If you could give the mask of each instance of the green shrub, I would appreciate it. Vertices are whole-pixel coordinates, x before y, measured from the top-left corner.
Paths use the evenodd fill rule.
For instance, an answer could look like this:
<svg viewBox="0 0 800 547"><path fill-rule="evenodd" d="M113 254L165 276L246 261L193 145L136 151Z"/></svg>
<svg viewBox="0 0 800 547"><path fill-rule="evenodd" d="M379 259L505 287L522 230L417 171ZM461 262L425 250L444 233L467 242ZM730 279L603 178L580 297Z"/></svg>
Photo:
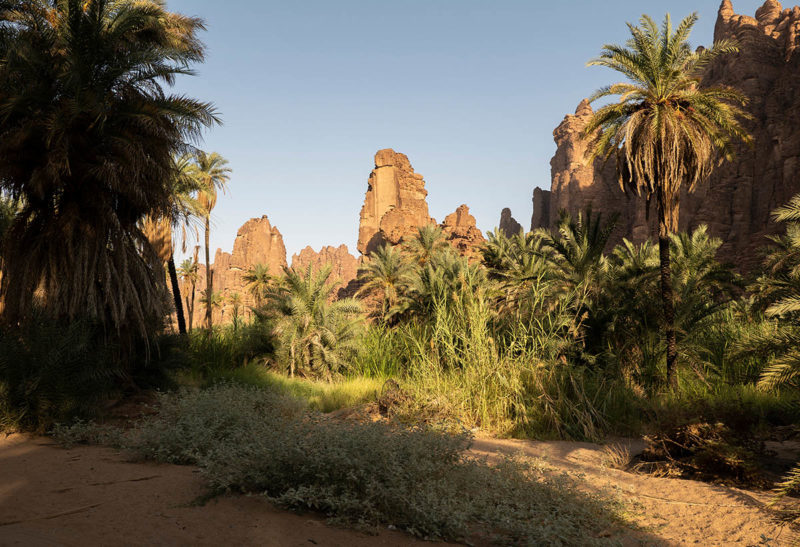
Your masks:
<svg viewBox="0 0 800 547"><path fill-rule="evenodd" d="M362 526L393 525L424 538L462 540L480 538L506 544L590 545L608 543L596 535L616 520L616 506L608 498L583 494L577 480L549 471L529 461L509 460L493 466L464 455L470 438L420 429L407 429L381 423L359 423L303 414L295 399L257 389L222 384L206 391L190 391L162 396L157 414L148 418L122 438L120 445L141 457L166 462L199 464L214 493L235 492L264 495L279 506L321 512L336 520ZM80 440L80 431L63 430L69 441ZM96 430L86 433L89 440L97 436Z"/></svg>

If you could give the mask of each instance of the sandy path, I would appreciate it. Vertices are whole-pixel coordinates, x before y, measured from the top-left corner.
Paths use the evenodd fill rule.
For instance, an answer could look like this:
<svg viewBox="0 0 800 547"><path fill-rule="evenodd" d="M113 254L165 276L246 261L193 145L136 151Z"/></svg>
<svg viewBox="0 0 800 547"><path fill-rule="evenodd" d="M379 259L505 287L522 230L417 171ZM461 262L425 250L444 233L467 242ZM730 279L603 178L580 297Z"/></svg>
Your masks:
<svg viewBox="0 0 800 547"><path fill-rule="evenodd" d="M189 545L330 546L355 547L433 544L414 540L405 534L387 530L376 536L328 526L321 519L280 511L258 497L232 497L213 500L203 507L188 505L204 492L203 481L195 468L169 465L129 463L114 450L97 447L80 447L70 450L58 448L49 439L14 436L0 439L0 545L50 546L55 545Z"/></svg>
<svg viewBox="0 0 800 547"><path fill-rule="evenodd" d="M321 519L278 510L259 497L232 497L213 500L203 507L190 504L204 492L203 479L193 467L128 462L114 450L96 447L58 448L49 438L16 436L0 439L0 545L184 545L353 546L432 545L386 529L378 537L328 526ZM690 481L636 475L603 467L601 446L587 443L477 439L472 452L494 458L503 453L539 457L554 467L583 475L590 485L615 487L624 499L632 502L637 521L646 532L612 531L609 535L627 545L789 545L789 532L772 523L762 508L766 495ZM762 544L762 534L770 540Z"/></svg>
<svg viewBox="0 0 800 547"><path fill-rule="evenodd" d="M559 441L547 442L487 439L477 439L472 448L473 452L491 459L499 454L513 455L521 452L527 456L541 458L551 466L582 475L590 484L607 487L617 491L623 499L634 503L632 510L636 522L649 532L650 538L637 541L623 540L625 544L646 544L722 546L737 545L748 546L763 545L778 546L792 544L790 531L773 522L762 507L769 499L768 494L708 484L694 481L634 474L603 466L602 447L597 444ZM633 454L642 449L636 443L626 440ZM763 542L762 533L768 540Z"/></svg>

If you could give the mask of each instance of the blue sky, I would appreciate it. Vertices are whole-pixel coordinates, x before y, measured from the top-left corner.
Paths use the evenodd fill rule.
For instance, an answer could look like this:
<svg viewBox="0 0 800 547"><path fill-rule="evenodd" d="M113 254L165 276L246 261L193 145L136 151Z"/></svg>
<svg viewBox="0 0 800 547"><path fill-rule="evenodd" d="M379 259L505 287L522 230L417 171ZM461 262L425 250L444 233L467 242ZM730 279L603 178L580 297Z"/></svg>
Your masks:
<svg viewBox="0 0 800 547"><path fill-rule="evenodd" d="M233 169L229 193L221 198L215 211L211 245L230 251L238 228L248 219L266 214L283 235L289 258L303 247L346 244L354 254L360 210L376 150L388 147L407 154L416 171L425 177L431 215L440 221L462 203L468 204L482 231L496 227L502 208L509 207L522 226L530 225L532 189L550 187L550 159L556 149L551 134L566 113L572 113L581 99L618 77L610 71L584 65L607 42L623 42L627 36L626 21L635 21L645 12L660 21L667 10L677 19L697 10L701 18L692 36L693 45L710 45L719 2L715 0L538 1L530 0L287 0L282 2L250 0L168 0L170 10L204 18L209 30L202 36L209 50L206 63L197 67L198 77L181 79L176 90L216 104L225 124L208 132L202 147L225 155ZM733 0L736 13L752 15L762 2Z"/></svg>

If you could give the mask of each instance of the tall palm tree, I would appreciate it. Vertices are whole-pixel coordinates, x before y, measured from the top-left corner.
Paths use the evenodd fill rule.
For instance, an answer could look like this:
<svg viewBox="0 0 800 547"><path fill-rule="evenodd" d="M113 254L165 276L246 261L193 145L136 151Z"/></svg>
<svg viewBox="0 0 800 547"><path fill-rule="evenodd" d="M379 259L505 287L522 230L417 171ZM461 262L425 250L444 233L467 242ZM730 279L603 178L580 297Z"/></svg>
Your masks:
<svg viewBox="0 0 800 547"><path fill-rule="evenodd" d="M161 296L166 289L164 276L153 270L145 255L152 253L138 224L145 216L167 214L172 193L173 154L200 136L201 129L217 122L212 105L166 91L180 74L193 74L190 65L203 59L204 49L196 34L204 28L201 20L168 12L162 2L134 0L6 0L0 4L0 188L24 204L13 222L4 248L3 318L13 323L28 318L37 303L55 318L68 321L82 315L109 325L105 331L132 349L137 343L132 337L148 337L163 311Z"/></svg>
<svg viewBox="0 0 800 547"><path fill-rule="evenodd" d="M268 264L258 263L248 270L243 277L246 284L245 289L254 297L257 308L260 308L272 281L272 277L269 272Z"/></svg>
<svg viewBox="0 0 800 547"><path fill-rule="evenodd" d="M184 283L189 283L191 287L191 295L185 295L188 315L188 331L191 331L193 327L194 305L195 300L196 284L199 278L198 271L198 264L195 256L195 259L186 259L182 262L178 272L178 274Z"/></svg>
<svg viewBox="0 0 800 547"><path fill-rule="evenodd" d="M611 68L623 74L629 81L602 88L592 96L591 101L611 96L619 96L619 101L600 108L587 125L584 135L593 139L593 157L616 157L621 187L644 197L649 205L654 199L657 207L661 296L664 313L664 327L667 344L666 375L670 386L676 381L674 370L677 355L673 293L670 270L670 234L677 232L680 194L683 188L690 192L711 173L719 157L730 160L734 154L734 142L738 140L750 143L751 138L740 123L749 117L741 108L747 101L742 94L728 87L703 87L700 80L706 67L715 57L738 51L734 43L727 41L716 42L711 49L692 50L687 40L698 17L694 14L687 17L674 29L668 14L660 28L649 16L642 16L640 26L628 25L632 36L625 46L605 45L599 57L592 60L588 64Z"/></svg>
<svg viewBox="0 0 800 547"><path fill-rule="evenodd" d="M210 235L210 221L211 213L216 204L219 190L225 192L230 176L231 170L228 166L228 161L217 153L206 153L198 150L195 155L194 176L201 186L198 196L199 203L204 212L205 228L204 232L206 275L206 294L213 294L213 271L211 267L209 243ZM211 304L206 302L206 324L210 334L213 326L213 322Z"/></svg>
<svg viewBox="0 0 800 547"><path fill-rule="evenodd" d="M382 304L382 316L385 316L389 309L397 304L399 290L412 268L398 248L388 245L383 245L369 255L369 259L359 268L358 279L362 284L356 295L360 297L375 294L380 296Z"/></svg>
<svg viewBox="0 0 800 547"><path fill-rule="evenodd" d="M174 242L176 229L180 229L182 250L186 252L187 229L191 228L195 219L205 216L197 199L197 195L201 188L196 177L192 177L192 168L191 157L186 154L174 158L175 166L171 183L172 187L169 210L166 215L156 216L150 215L143 221L143 230L159 260L159 268L166 262L171 285L178 326L180 334L186 334L186 322L174 258Z"/></svg>
<svg viewBox="0 0 800 547"><path fill-rule="evenodd" d="M207 310L214 310L221 309L224 303L224 299L221 292L210 292L210 293L204 290L200 293L201 295L200 302L205 305ZM210 298L207 296L210 294Z"/></svg>

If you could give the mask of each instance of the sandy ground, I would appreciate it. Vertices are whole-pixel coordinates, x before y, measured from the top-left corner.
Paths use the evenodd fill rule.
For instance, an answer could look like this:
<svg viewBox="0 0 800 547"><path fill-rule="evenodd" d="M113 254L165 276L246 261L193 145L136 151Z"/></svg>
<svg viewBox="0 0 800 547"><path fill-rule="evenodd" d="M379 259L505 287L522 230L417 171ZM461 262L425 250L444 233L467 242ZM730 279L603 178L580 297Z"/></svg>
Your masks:
<svg viewBox="0 0 800 547"><path fill-rule="evenodd" d="M97 447L84 447L68 450L57 447L50 439L16 436L0 439L0 545L49 546L124 545L249 545L290 547L315 545L351 547L410 545L432 545L414 539L403 533L387 530L375 536L329 526L320 519L278 510L259 497L228 497L212 500L202 507L191 503L204 493L203 481L196 469L190 467L128 462L114 450Z"/></svg>
<svg viewBox="0 0 800 547"><path fill-rule="evenodd" d="M624 544L690 545L717 546L739 545L743 546L760 545L780 546L793 544L790 530L774 522L763 506L770 500L769 494L713 485L695 481L636 474L610 468L603 464L604 460L602 447L596 444L560 441L543 442L488 439L477 439L473 446L473 452L492 459L501 454L513 455L521 453L527 456L540 458L553 467L580 475L591 485L610 489L631 505L632 520L648 534L635 540L629 536L621 538ZM641 441L619 440L634 454L642 451L644 445Z"/></svg>
<svg viewBox="0 0 800 547"><path fill-rule="evenodd" d="M180 545L355 546L432 545L388 529L375 536L328 526L319 518L280 511L258 497L229 497L213 500L201 507L191 503L204 492L202 479L195 468L166 465L130 463L114 450L96 447L58 448L48 438L16 436L0 439L0 545ZM762 508L766 495L682 480L637 475L603 467L601 447L589 443L520 441L477 439L472 451L491 458L520 452L544 459L549 465L583 475L590 485L613 487L629 502L642 532L611 530L608 535L627 545L789 545L789 532L772 523Z"/></svg>

